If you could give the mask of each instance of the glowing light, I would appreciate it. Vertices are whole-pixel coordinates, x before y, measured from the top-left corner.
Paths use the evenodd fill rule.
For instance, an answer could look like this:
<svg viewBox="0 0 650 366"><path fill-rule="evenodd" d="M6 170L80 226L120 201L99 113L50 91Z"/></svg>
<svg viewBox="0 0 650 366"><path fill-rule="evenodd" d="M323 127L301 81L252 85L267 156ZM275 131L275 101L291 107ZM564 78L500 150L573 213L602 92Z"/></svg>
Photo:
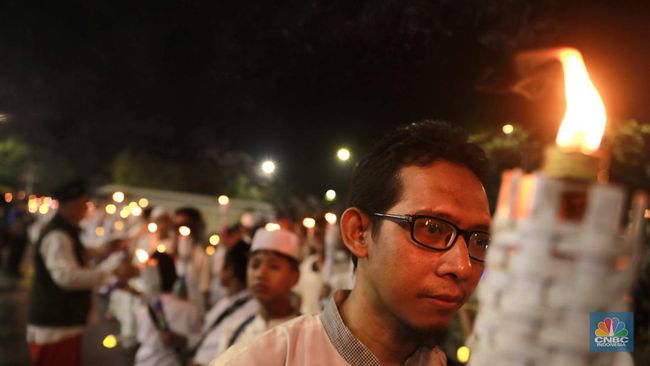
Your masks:
<svg viewBox="0 0 650 366"><path fill-rule="evenodd" d="M326 221L331 224L335 224L337 220L337 215L329 212L324 215Z"/></svg>
<svg viewBox="0 0 650 366"><path fill-rule="evenodd" d="M123 192L119 191L113 193L112 198L115 202L119 203L123 202L125 198L125 194Z"/></svg>
<svg viewBox="0 0 650 366"><path fill-rule="evenodd" d="M158 244L156 250L161 253L165 253L166 249L166 246L163 244Z"/></svg>
<svg viewBox="0 0 650 366"><path fill-rule="evenodd" d="M180 226L178 230L179 234L182 236L186 237L190 235L191 233L191 231L189 227L185 226Z"/></svg>
<svg viewBox="0 0 650 366"><path fill-rule="evenodd" d="M514 131L514 126L510 124L506 124L502 126L502 132L507 135L509 135L513 133Z"/></svg>
<svg viewBox="0 0 650 366"><path fill-rule="evenodd" d="M38 210L38 203L36 199L34 198L30 198L28 202L28 211L33 214L37 212Z"/></svg>
<svg viewBox="0 0 650 366"><path fill-rule="evenodd" d="M49 209L49 207L47 205L43 204L39 207L38 211L39 213L44 215L48 213Z"/></svg>
<svg viewBox="0 0 650 366"><path fill-rule="evenodd" d="M125 207L120 210L120 214L119 214L121 218L125 219L130 215L129 208L127 207Z"/></svg>
<svg viewBox="0 0 650 366"><path fill-rule="evenodd" d="M120 221L116 221L114 224L114 229L118 231L120 231L124 229L124 222Z"/></svg>
<svg viewBox="0 0 650 366"><path fill-rule="evenodd" d="M105 229L102 227L97 227L95 230L95 235L99 237L100 237L104 236L105 232Z"/></svg>
<svg viewBox="0 0 650 366"><path fill-rule="evenodd" d="M132 210L136 208L137 207L139 207L137 203L133 201L128 204L129 209Z"/></svg>
<svg viewBox="0 0 650 366"><path fill-rule="evenodd" d="M217 200L219 205L224 206L224 205L228 205L230 201L229 197L225 195L220 195Z"/></svg>
<svg viewBox="0 0 650 366"><path fill-rule="evenodd" d="M265 160L261 165L262 172L268 175L275 173L276 165L273 161L269 160Z"/></svg>
<svg viewBox="0 0 650 366"><path fill-rule="evenodd" d="M213 246L210 246L206 247L205 251L208 256L211 256L215 254L216 250Z"/></svg>
<svg viewBox="0 0 650 366"><path fill-rule="evenodd" d="M350 159L351 155L350 150L344 147L337 150L337 158L341 161L347 161Z"/></svg>
<svg viewBox="0 0 650 366"><path fill-rule="evenodd" d="M279 224L271 222L270 222L265 225L265 230L270 231L276 231L281 229L279 228L281 228Z"/></svg>
<svg viewBox="0 0 650 366"><path fill-rule="evenodd" d="M44 197L42 203L43 201L43 205L45 205L49 207L52 202L52 198L50 197Z"/></svg>
<svg viewBox="0 0 650 366"><path fill-rule="evenodd" d="M302 223L305 228L310 229L314 228L316 223L314 218L313 218L308 217L303 219Z"/></svg>
<svg viewBox="0 0 650 366"><path fill-rule="evenodd" d="M143 208L146 208L149 204L149 203L148 199L144 198L142 198L138 201L138 205Z"/></svg>
<svg viewBox="0 0 650 366"><path fill-rule="evenodd" d="M114 335L110 334L105 337L104 338L102 342L103 347L110 349L115 348L118 342L117 343L117 339Z"/></svg>
<svg viewBox="0 0 650 366"><path fill-rule="evenodd" d="M149 258L149 256L147 252L143 249L137 249L135 252L136 257L139 262L143 264L146 263Z"/></svg>
<svg viewBox="0 0 650 366"><path fill-rule="evenodd" d="M57 209L59 206L59 201L57 200L53 200L50 205L51 208L53 209ZM91 206L93 206L93 210L94 209L94 205ZM92 201L91 203L92 205Z"/></svg>
<svg viewBox="0 0 650 366"><path fill-rule="evenodd" d="M139 216L141 215L143 211L141 210L143 209L138 206L135 206L137 207L131 209L131 214L134 216Z"/></svg>
<svg viewBox="0 0 650 366"><path fill-rule="evenodd" d="M561 50L559 56L564 71L566 106L566 111L556 138L557 145L564 148L581 151L586 154L591 153L598 150L606 126L606 112L604 104L597 90L592 83L581 55L577 50L568 48Z"/></svg>
<svg viewBox="0 0 650 366"><path fill-rule="evenodd" d="M116 213L117 209L117 207L113 204L107 204L105 208L105 212L110 215L112 215Z"/></svg>
<svg viewBox="0 0 650 366"><path fill-rule="evenodd" d="M456 357L457 355L457 360L462 363L466 363L469 361L470 355L470 349L466 346L462 346L457 349Z"/></svg>
<svg viewBox="0 0 650 366"><path fill-rule="evenodd" d="M335 200L337 195L335 190L331 189L330 189L326 191L325 195L325 199L328 201L333 201Z"/></svg>
<svg viewBox="0 0 650 366"><path fill-rule="evenodd" d="M157 224L152 222L147 225L147 230L151 233L155 233L157 230Z"/></svg>
<svg viewBox="0 0 650 366"><path fill-rule="evenodd" d="M646 209L644 212L644 218L649 219L650 219L650 209Z"/></svg>
<svg viewBox="0 0 650 366"><path fill-rule="evenodd" d="M218 245L220 241L220 236L216 234L214 234L209 237L209 243L212 245Z"/></svg>
<svg viewBox="0 0 650 366"><path fill-rule="evenodd" d="M13 194L9 192L8 192L4 194L4 199L6 203L10 203L13 199Z"/></svg>

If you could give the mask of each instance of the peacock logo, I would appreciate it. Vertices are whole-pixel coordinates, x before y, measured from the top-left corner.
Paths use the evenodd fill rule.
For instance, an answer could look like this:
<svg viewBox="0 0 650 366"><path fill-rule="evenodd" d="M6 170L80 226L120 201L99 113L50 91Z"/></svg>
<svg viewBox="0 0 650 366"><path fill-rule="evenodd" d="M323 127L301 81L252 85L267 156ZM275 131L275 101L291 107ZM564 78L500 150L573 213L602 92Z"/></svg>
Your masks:
<svg viewBox="0 0 650 366"><path fill-rule="evenodd" d="M598 323L598 328L595 332L595 336L600 337L623 337L628 336L628 331L626 328L625 322L620 321L618 317L606 317L604 320Z"/></svg>
<svg viewBox="0 0 650 366"><path fill-rule="evenodd" d="M630 312L593 312L589 314L590 322L590 335L591 333L590 348L591 352L633 352L634 315Z"/></svg>

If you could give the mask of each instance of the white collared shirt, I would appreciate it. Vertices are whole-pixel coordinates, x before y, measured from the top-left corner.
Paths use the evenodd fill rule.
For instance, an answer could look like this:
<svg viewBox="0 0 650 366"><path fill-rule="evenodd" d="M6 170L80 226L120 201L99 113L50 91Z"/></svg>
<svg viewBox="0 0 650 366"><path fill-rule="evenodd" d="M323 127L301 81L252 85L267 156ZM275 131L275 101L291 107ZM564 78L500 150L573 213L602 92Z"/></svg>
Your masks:
<svg viewBox="0 0 650 366"><path fill-rule="evenodd" d="M273 328L250 342L235 345L214 361L210 366L252 366L256 365L281 366L364 366L368 365L380 366L379 361L373 353L354 336L344 323L338 310L337 304L332 298L327 303L323 313L316 315L304 315L286 323ZM406 360L405 366L443 366L447 364L445 354L438 348L431 349L422 347Z"/></svg>
<svg viewBox="0 0 650 366"><path fill-rule="evenodd" d="M243 290L232 296L224 298L221 300L206 313L203 334L207 331L210 331L205 337L197 350L193 360L200 365L207 365L226 349L220 346L221 339L226 337L231 338L232 329L228 329L228 324L234 322L240 323L244 320L255 314L259 311L259 303L252 296L249 291ZM209 329L216 319L233 304L238 301L247 297L251 298L231 314L225 318L216 326L213 329Z"/></svg>
<svg viewBox="0 0 650 366"><path fill-rule="evenodd" d="M140 306L136 313L137 335L137 339L140 345L135 357L134 365L145 366L149 365L164 366L175 366L180 365L174 350L167 347L163 344L158 330L152 320L147 306ZM197 309L190 303L184 300L179 299L173 295L169 294L161 294L161 299L164 315L170 330L176 333L190 338L195 336L200 332L202 319Z"/></svg>

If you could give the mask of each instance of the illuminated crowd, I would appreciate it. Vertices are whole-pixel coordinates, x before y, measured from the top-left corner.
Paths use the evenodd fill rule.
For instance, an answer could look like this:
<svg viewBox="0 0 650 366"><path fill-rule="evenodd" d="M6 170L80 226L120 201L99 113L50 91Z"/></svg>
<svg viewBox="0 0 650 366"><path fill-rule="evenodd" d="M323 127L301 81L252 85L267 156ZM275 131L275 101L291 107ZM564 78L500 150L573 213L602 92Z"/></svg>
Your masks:
<svg viewBox="0 0 650 366"><path fill-rule="evenodd" d="M95 291L95 311L106 311L99 316L107 316L119 322L119 333L106 335L103 339L103 348L119 348L131 354L136 365L207 365L230 346L301 314L315 314L321 311L326 298L337 289L352 288L353 268L349 255L340 241L334 212L322 212L319 216L295 218L280 212L271 215L253 210L244 211L236 222L223 221L218 230L208 231L203 212L194 207L179 205L168 207L152 204L146 197L127 197L122 191L87 202L88 210L80 225L82 242L87 248L106 249L107 255L95 262L93 267L114 265L128 260L138 273L125 281L116 277L102 283ZM37 240L42 228L55 215L58 203L50 197L29 196L15 202L26 202L26 214L33 218L27 233L33 242ZM222 196L213 204L227 207L230 203L226 196ZM268 316L274 310L283 316ZM8 204L13 198L6 195L5 200Z"/></svg>

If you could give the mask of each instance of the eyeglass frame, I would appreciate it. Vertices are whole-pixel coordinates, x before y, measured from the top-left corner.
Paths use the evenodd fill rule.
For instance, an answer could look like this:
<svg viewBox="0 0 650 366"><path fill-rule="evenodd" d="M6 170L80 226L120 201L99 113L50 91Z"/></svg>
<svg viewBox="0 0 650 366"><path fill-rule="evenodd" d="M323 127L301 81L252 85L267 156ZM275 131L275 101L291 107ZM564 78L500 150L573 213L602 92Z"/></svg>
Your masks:
<svg viewBox="0 0 650 366"><path fill-rule="evenodd" d="M384 219L398 223L408 223L410 228L411 239L415 244L425 249L438 252L446 251L452 248L455 244L459 236L463 237L468 248L468 254L471 259L480 262L485 262L485 259L478 259L472 256L469 252L469 239L473 234L478 233L487 234L491 237L490 232L479 230L474 230L472 231L463 229L449 221L438 217L427 215L413 215L409 214L401 215L374 212L372 215L379 218ZM416 240L414 233L414 224L416 220L422 218L428 218L438 220L450 225L455 231L455 235L452 241L444 248L433 248ZM486 249L489 248L489 243Z"/></svg>

